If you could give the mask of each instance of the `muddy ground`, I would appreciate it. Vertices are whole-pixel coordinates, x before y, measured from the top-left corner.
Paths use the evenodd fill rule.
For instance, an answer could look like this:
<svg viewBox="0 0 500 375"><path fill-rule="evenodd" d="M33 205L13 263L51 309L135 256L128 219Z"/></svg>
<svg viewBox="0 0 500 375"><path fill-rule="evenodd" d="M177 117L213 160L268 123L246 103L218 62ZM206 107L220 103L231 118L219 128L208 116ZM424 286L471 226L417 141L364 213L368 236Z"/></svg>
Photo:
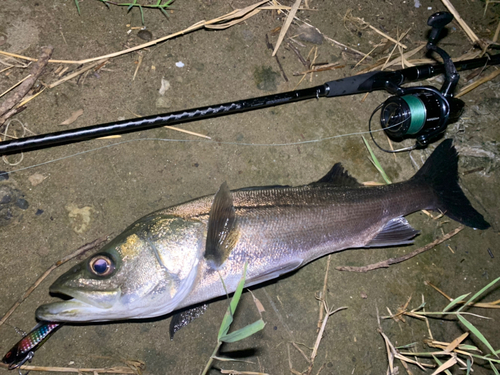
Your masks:
<svg viewBox="0 0 500 375"><path fill-rule="evenodd" d="M0 314L4 315L38 277L53 264L82 245L106 234L118 234L129 224L149 212L216 191L224 180L233 189L247 186L307 184L320 178L338 160L360 181L382 181L358 133L367 131L368 120L375 107L388 97L384 92L367 95L306 101L273 108L185 124L182 128L211 136L211 141L163 128L125 135L120 139L98 140L27 153L18 165L1 164L0 169L12 173L0 178L0 255ZM317 47L317 63L339 63L343 68L316 73L297 86L301 77L293 75L307 70L285 42L277 54L289 81L285 80L264 38L275 44L285 16L266 9L246 21L222 31L199 30L141 51L114 58L104 67L41 93L16 118L31 132L44 133L172 111L308 87L352 75L389 53L393 44L354 68L360 57L336 46L325 37L320 45L301 40L297 35L301 21L291 25L292 44L305 58L313 47ZM343 265L365 265L408 253L458 226L446 217L434 220L420 212L409 216L410 223L422 232L411 247L351 250L332 255L327 300L332 307L348 306L330 318L315 361L313 373L330 374L384 374L388 365L384 342L377 330L377 308L381 315L396 311L411 295L410 309L419 306L424 295L428 311L443 309L448 301L423 283L428 280L453 297L477 290L499 276L498 230L500 226L498 148L499 79L485 84L463 97L467 107L459 122L449 127L446 136L454 139L460 153L461 183L473 204L493 226L484 232L467 228L448 241L404 263L366 273L340 272L334 268ZM145 361L144 374L199 374L210 356L227 303L226 299L211 304L204 315L177 333L173 342L168 337L169 317L152 321L64 326L36 354L33 364L49 366L98 367L121 365L121 358ZM2 0L0 6L0 49L37 58L41 46L54 45L53 59L79 60L103 55L145 42L136 35L141 24L140 10L105 5L95 0L80 0L81 16L72 0L28 1ZM223 347L223 354L252 362L217 362L216 367L287 375L291 364L299 373L309 366L291 342L296 342L308 355L316 337L319 305L314 296L322 289L327 259L321 259L286 277L252 291L264 306L265 329L249 339ZM298 17L319 29L326 36L366 53L383 38L372 30L342 22L347 11L393 36L410 29L403 41L411 50L427 38L426 20L433 12L446 9L440 1L308 1L311 10L298 11ZM167 19L159 10L144 10L145 25L155 39L182 30L198 21L211 19L249 5L252 1L177 0ZM35 324L34 309L52 300L47 287L78 260L74 260L51 273L0 328L0 355L20 339L13 326L28 330ZM455 1L456 8L480 38L492 39L498 21L500 6L491 3L483 18L484 1ZM422 342L429 336L424 322L406 317L406 322L382 321L383 330L396 346L416 342L419 351L429 350ZM410 178L433 148L426 150L413 152L396 157L374 150L393 182ZM473 47L455 21L441 44L454 58L462 55ZM500 349L500 317L497 311L474 310L495 320L472 319L496 349ZM429 322L435 340L450 342L466 330L451 318ZM235 324L238 328L259 318L250 294L245 294ZM0 73L0 93L27 75L30 68L15 68ZM40 82L50 83L59 79L59 66L77 69L76 65L49 64ZM84 113L70 125L58 125L80 109ZM500 289L497 285L482 301L500 299ZM474 374L492 374L492 370L479 361ZM9 134L21 135L19 124L13 121ZM168 80L170 88L160 96L161 79ZM487 350L475 337L465 341ZM18 163L20 156L8 156L9 163ZM459 88L469 83L463 73ZM424 83L440 86L440 79ZM133 79L139 59L143 61ZM406 372L398 362L399 374ZM4 55L0 62L11 63Z"/></svg>

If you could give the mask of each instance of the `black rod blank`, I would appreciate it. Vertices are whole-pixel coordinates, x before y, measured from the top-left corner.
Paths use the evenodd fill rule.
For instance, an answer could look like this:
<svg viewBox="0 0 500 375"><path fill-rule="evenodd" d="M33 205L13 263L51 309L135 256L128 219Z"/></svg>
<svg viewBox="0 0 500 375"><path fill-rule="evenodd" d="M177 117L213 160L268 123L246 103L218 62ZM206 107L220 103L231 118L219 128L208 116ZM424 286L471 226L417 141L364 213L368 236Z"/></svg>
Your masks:
<svg viewBox="0 0 500 375"><path fill-rule="evenodd" d="M359 94L379 90L386 90L390 87L398 86L405 83L419 81L444 73L444 64L428 64L394 71L377 71L328 82L322 85L310 88L220 104L133 119L56 132L7 141L0 142L0 156L35 150L109 136L122 134L205 119L274 106L320 97L333 97ZM457 62L454 63L458 71L470 70L490 65L500 65L500 54L497 55Z"/></svg>
<svg viewBox="0 0 500 375"><path fill-rule="evenodd" d="M169 126L204 119L216 117L263 108L309 99L322 97L326 95L326 85L288 92L214 105L179 111L163 114L131 119L50 133L7 141L0 142L0 155L6 155L84 141L97 138L145 130L163 126Z"/></svg>

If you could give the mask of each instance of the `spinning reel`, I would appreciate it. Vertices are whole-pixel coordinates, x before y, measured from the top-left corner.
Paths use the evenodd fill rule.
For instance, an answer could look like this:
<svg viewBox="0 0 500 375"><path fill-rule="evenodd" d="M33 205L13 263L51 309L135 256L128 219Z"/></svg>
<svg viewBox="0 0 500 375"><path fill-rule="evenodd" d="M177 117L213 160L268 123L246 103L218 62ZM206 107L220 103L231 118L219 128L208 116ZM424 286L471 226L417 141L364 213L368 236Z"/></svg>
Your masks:
<svg viewBox="0 0 500 375"><path fill-rule="evenodd" d="M405 151L418 148L423 148L441 136L445 132L447 125L458 120L462 113L465 102L452 96L459 79L459 75L455 66L449 55L442 49L435 44L441 31L454 17L448 12L439 12L432 15L428 20L428 25L432 27L426 47L428 51L438 53L443 60L445 80L440 90L430 86L423 86L404 88L387 80L385 90L394 95L389 98L374 111L370 119L370 129L372 117L380 109L380 122L383 129L390 139L399 142L408 138L416 138L415 146L394 151L381 148L375 141L371 132L372 138L376 145L384 151L389 152Z"/></svg>
<svg viewBox="0 0 500 375"><path fill-rule="evenodd" d="M401 141L408 138L416 138L415 146L394 151L381 149L388 152L395 152L423 148L440 137L444 132L448 124L458 119L462 113L464 102L452 96L459 78L458 72L486 66L500 64L500 54L453 63L449 55L435 44L441 31L454 17L448 12L439 12L429 17L428 24L432 28L426 50L440 54L444 64L430 64L412 67L394 71L375 71L327 82L319 86L247 99L137 118L38 135L24 138L0 142L0 156L35 150L115 135L150 129L244 112L322 97L336 97L360 94L380 90L386 91L393 95L377 108L372 114L369 124L371 130L371 121L377 110L381 111L380 121L383 129L390 138L396 141ZM405 83L423 80L440 74L445 74L445 81L440 90L430 86L402 87Z"/></svg>

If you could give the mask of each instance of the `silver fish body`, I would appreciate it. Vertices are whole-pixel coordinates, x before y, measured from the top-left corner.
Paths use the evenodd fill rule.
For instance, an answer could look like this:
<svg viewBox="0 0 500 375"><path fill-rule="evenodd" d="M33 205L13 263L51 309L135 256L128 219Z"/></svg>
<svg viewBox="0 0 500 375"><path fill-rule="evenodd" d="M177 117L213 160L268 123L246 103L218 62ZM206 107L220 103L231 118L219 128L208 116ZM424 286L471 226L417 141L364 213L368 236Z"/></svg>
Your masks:
<svg viewBox="0 0 500 375"><path fill-rule="evenodd" d="M458 185L456 152L450 141L446 139L434 152L419 172L411 180L386 186L368 187L360 185L337 164L328 174L316 183L299 187L269 187L243 189L230 192L223 184L218 193L152 213L133 224L98 253L76 266L58 279L51 287L51 292L67 295L74 299L40 306L36 312L39 319L55 322L74 321L102 321L160 316L181 308L227 294L220 279L223 279L228 292L234 291L241 276L244 264L248 264L246 286L273 279L327 254L349 248L409 244L417 233L402 216L423 209L439 209L455 220L475 228L486 229L489 225L470 204Z"/></svg>

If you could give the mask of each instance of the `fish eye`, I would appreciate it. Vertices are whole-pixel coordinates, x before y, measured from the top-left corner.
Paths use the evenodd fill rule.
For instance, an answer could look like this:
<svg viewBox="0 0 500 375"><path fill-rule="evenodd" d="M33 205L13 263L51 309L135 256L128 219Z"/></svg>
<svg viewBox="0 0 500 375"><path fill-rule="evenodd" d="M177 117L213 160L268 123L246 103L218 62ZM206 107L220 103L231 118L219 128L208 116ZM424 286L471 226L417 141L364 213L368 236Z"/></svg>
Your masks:
<svg viewBox="0 0 500 375"><path fill-rule="evenodd" d="M114 263L110 257L100 254L92 258L89 262L89 267L92 273L98 276L106 276L112 273L115 268Z"/></svg>

